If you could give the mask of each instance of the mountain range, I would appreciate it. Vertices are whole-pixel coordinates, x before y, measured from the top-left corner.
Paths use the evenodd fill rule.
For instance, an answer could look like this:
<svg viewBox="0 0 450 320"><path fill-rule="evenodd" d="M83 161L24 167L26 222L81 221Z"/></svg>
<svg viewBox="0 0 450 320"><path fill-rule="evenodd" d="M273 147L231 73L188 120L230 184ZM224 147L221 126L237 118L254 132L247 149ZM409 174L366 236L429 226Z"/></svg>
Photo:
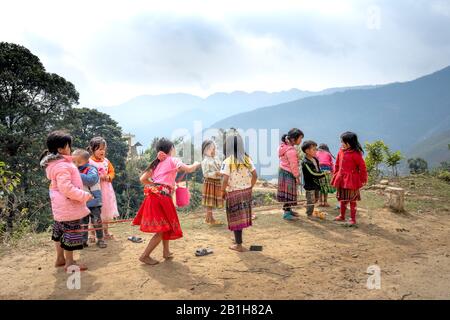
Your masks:
<svg viewBox="0 0 450 320"><path fill-rule="evenodd" d="M430 161L430 165L434 166L439 162L450 158L450 151L445 143L450 136L450 66L432 74L408 82L388 84L380 87L356 89L325 95L309 97L273 106L262 108L232 116L215 123L212 127L219 128L233 127L242 129L255 128L279 128L282 132L286 132L293 127L301 128L305 134L305 139L311 139L319 143L327 143L335 153L340 145L339 135L345 131L353 131L358 133L361 143L382 139L393 149L402 151L407 157L420 156Z"/></svg>
<svg viewBox="0 0 450 320"><path fill-rule="evenodd" d="M147 95L137 97L121 105L109 107L102 107L97 109L111 115L125 131L135 134L137 139L147 148L152 138L166 136L170 138L176 128L185 128L192 133L194 120L202 121L203 129L211 128L266 129L279 129L281 134L293 127L299 127L305 134L305 139L311 139L319 143L328 143L333 153L337 152L340 143L339 136L343 131L353 131L359 134L361 143L382 139L394 150L400 150L407 157L421 157L428 161L430 166L436 166L442 161L450 160L450 152L447 146L450 141L450 66L438 71L411 81L371 86L332 88L318 92L304 91L297 89L272 93L260 91L250 93L239 91L228 93L217 93L204 98L186 94Z"/></svg>
<svg viewBox="0 0 450 320"><path fill-rule="evenodd" d="M97 109L110 115L126 132L130 132L136 135L136 140L147 147L153 138L163 136L171 138L176 129L186 128L192 135L194 131L194 121L200 121L204 130L217 121L239 113L253 110L260 107L269 106L317 95L324 95L354 89L374 87L375 86L362 86L354 87L332 88L317 92L292 89L286 91L272 92L257 91L249 93L241 91L236 91L229 93L216 93L204 98L188 94L182 94L144 95L136 97L120 105L105 107L97 107Z"/></svg>

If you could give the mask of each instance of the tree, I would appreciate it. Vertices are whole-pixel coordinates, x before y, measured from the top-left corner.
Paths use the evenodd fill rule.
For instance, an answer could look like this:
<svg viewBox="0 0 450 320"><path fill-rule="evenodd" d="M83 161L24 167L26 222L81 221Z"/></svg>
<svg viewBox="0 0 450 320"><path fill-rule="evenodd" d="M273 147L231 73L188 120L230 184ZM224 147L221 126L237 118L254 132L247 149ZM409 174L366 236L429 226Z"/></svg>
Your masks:
<svg viewBox="0 0 450 320"><path fill-rule="evenodd" d="M94 137L99 136L103 137L107 142L107 157L114 166L116 173L116 177L113 182L118 202L119 212L129 212L127 200L120 196L124 192L129 192L128 174L131 174L127 171L126 164L126 160L128 151L128 147L122 136L122 131L117 122L112 119L109 115L98 111L96 109L82 108L73 108L66 113L62 129L69 131L73 138L73 148L87 148L90 140Z"/></svg>
<svg viewBox="0 0 450 320"><path fill-rule="evenodd" d="M48 185L38 163L38 156L45 146L45 138L47 133L59 125L73 105L78 103L79 95L73 84L56 74L47 72L37 56L33 55L29 50L22 46L10 43L0 42L0 153L7 164L22 176L16 195L16 207L8 207L9 215L8 219L12 224L15 214L31 207L41 207L49 213L48 206L43 205L44 196L48 199ZM11 204L13 199L8 199L7 204Z"/></svg>
<svg viewBox="0 0 450 320"><path fill-rule="evenodd" d="M418 174L427 172L428 168L428 164L424 159L420 158L414 158L416 159L411 158L407 160L411 174Z"/></svg>
<svg viewBox="0 0 450 320"><path fill-rule="evenodd" d="M404 158L400 151L391 152L389 148L387 147L386 146L385 153L385 162L389 168L390 167L392 169L392 173L394 176L398 176L398 172L397 167L401 160L404 159Z"/></svg>
<svg viewBox="0 0 450 320"><path fill-rule="evenodd" d="M14 209L17 203L17 199L15 191L20 182L20 174L11 171L5 163L0 161L0 234L7 230L12 230L12 222L10 219L9 210Z"/></svg>
<svg viewBox="0 0 450 320"><path fill-rule="evenodd" d="M384 161L387 148L386 144L382 140L378 140L372 143L366 142L365 145L365 149L367 153L366 159L365 159L369 176L374 179L378 178L380 174L379 165Z"/></svg>

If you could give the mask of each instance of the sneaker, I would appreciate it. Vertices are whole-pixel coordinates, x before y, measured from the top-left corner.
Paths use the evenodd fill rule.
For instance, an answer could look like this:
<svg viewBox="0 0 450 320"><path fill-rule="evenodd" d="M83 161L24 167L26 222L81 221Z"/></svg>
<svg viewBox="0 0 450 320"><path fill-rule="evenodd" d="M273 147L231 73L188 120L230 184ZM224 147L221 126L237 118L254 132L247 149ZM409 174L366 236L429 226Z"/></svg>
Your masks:
<svg viewBox="0 0 450 320"><path fill-rule="evenodd" d="M299 217L299 214L298 213L294 211L290 211L291 214L295 217Z"/></svg>
<svg viewBox="0 0 450 320"><path fill-rule="evenodd" d="M290 221L293 221L298 219L293 215L292 214L290 211L286 211L283 216L283 219Z"/></svg>

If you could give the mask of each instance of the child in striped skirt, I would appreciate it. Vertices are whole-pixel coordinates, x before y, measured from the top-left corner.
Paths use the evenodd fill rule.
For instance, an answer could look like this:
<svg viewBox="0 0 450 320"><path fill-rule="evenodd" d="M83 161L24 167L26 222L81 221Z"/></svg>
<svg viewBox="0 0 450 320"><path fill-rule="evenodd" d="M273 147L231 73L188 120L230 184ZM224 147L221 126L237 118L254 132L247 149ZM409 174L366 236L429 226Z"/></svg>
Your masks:
<svg viewBox="0 0 450 320"><path fill-rule="evenodd" d="M291 207L297 205L297 187L300 182L299 160L298 158L297 151L294 146L300 144L304 136L303 132L297 128L293 128L288 133L282 136L281 143L278 149L280 164L278 182L277 201L284 203L283 208L284 213L283 218L286 220L296 220L298 216L297 212L292 211Z"/></svg>
<svg viewBox="0 0 450 320"><path fill-rule="evenodd" d="M210 140L205 140L202 145L202 153L203 159L201 164L204 178L202 193L202 205L206 207L206 214L205 223L212 225L222 225L222 222L214 219L213 214L213 208L223 208L224 200L223 202L222 191L221 174L220 172L221 164L220 160L216 156L216 145L214 141Z"/></svg>
<svg viewBox="0 0 450 320"><path fill-rule="evenodd" d="M243 247L242 230L252 225L252 189L257 180L257 175L255 167L250 157L245 153L244 148L243 141L240 135L235 133L226 137L224 148L225 159L222 165L221 172L223 176L223 184L222 186L223 196L226 201L226 211L229 230L234 232L235 240L235 245L231 246L230 249L240 252L248 251Z"/></svg>

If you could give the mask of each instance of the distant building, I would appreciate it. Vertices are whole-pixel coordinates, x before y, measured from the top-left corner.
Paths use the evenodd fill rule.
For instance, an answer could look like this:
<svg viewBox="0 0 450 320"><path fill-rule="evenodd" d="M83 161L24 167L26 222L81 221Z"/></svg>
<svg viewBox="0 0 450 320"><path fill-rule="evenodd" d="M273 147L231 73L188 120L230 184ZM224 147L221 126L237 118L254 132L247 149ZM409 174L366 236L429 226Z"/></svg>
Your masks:
<svg viewBox="0 0 450 320"><path fill-rule="evenodd" d="M127 142L128 148L128 159L131 159L139 157L142 155L142 150L139 148L142 147L142 144L139 142L134 143L135 137L136 136L130 133L129 133L123 135L123 139Z"/></svg>

